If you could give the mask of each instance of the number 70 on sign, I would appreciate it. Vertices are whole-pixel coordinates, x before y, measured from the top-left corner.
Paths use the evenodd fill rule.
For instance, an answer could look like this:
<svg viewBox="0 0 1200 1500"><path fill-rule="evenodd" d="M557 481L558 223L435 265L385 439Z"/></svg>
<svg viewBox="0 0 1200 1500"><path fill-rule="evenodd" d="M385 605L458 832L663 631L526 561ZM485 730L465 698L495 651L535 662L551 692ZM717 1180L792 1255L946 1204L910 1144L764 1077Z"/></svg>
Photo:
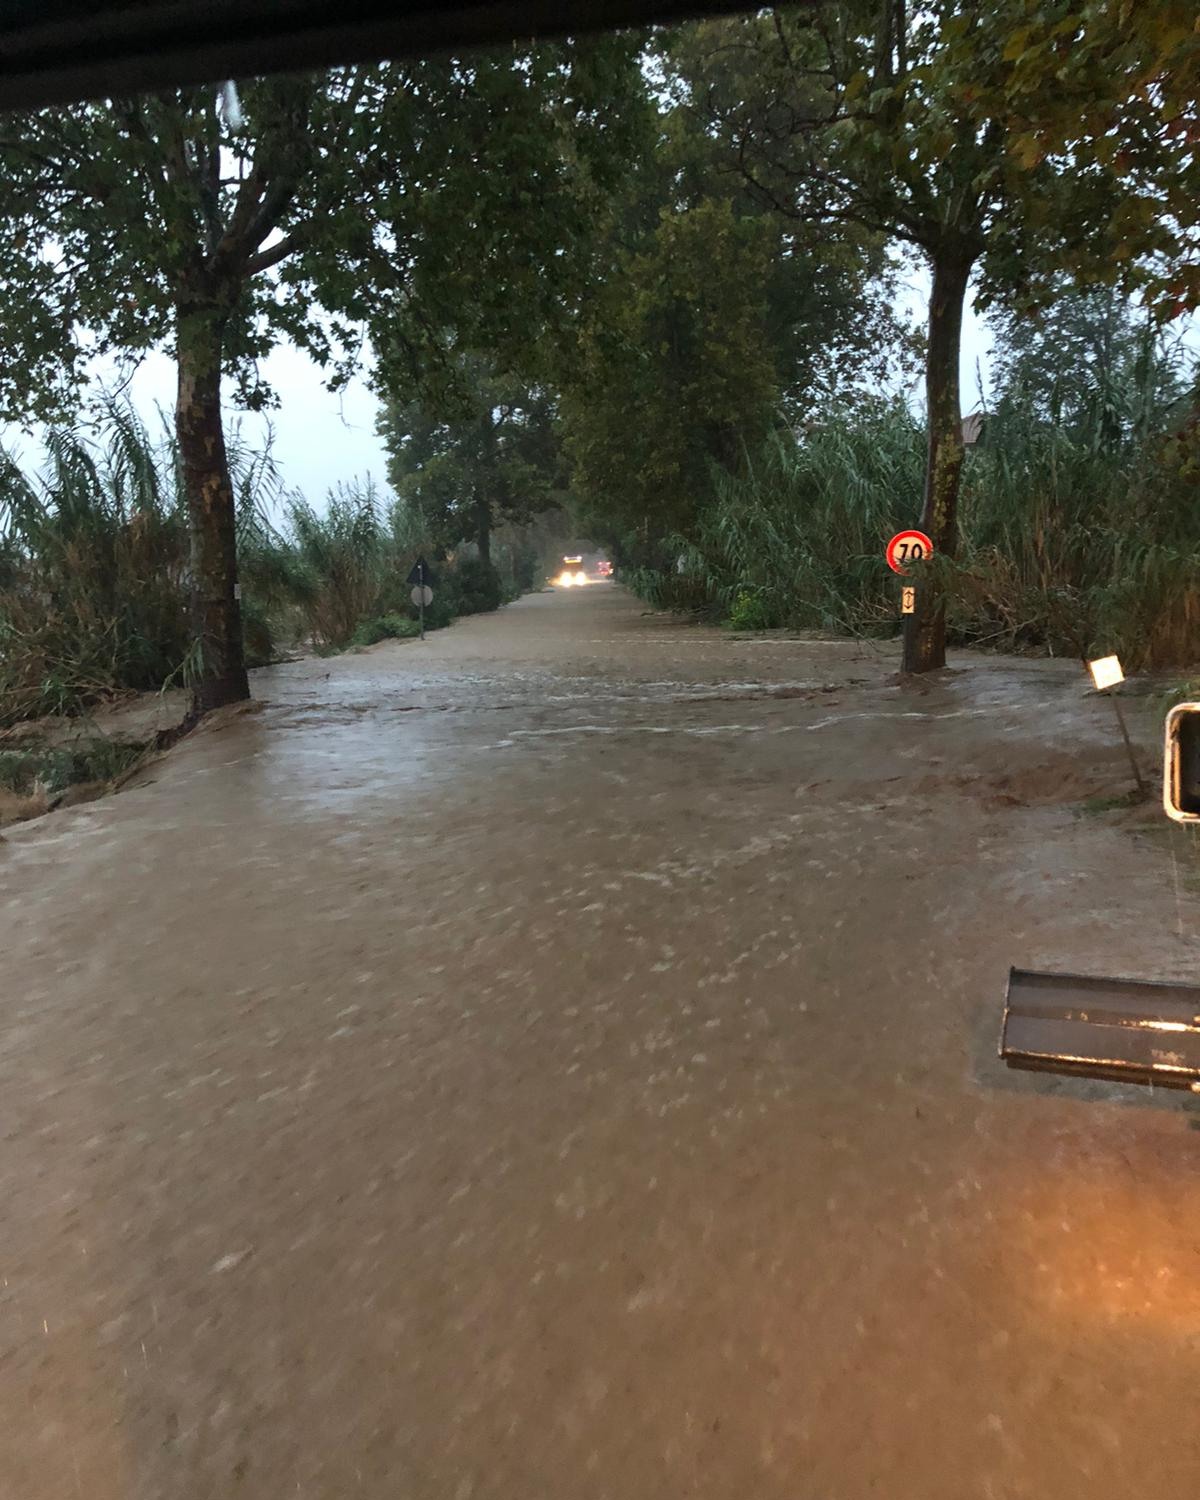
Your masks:
<svg viewBox="0 0 1200 1500"><path fill-rule="evenodd" d="M894 535L888 543L885 552L885 558L890 569L898 574L904 575L907 571L907 564L923 561L933 555L933 545L931 539L923 532L916 530L905 530Z"/></svg>

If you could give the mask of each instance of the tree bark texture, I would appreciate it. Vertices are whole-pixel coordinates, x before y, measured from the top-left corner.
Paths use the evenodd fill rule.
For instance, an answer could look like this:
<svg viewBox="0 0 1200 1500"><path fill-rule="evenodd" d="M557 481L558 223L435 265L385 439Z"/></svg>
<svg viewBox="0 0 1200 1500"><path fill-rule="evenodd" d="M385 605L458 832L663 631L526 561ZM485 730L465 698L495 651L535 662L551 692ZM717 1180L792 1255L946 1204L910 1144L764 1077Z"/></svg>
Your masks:
<svg viewBox="0 0 1200 1500"><path fill-rule="evenodd" d="M226 314L219 306L182 306L177 313L177 352L178 384L176 430L189 524L193 630L198 656L193 684L193 707L199 713L249 698L237 577L235 502L224 439L220 400L221 353Z"/></svg>
<svg viewBox="0 0 1200 1500"><path fill-rule="evenodd" d="M957 542L957 507L964 453L959 383L962 318L971 265L969 254L948 254L934 257L933 280L929 312L926 369L928 449L921 527L932 539L935 555L953 557ZM918 582L915 613L904 618L902 671L918 674L945 666L945 601L929 579Z"/></svg>
<svg viewBox="0 0 1200 1500"><path fill-rule="evenodd" d="M478 493L475 501L476 523L476 538L480 559L486 566L491 567L491 539L492 517L491 505L486 495Z"/></svg>

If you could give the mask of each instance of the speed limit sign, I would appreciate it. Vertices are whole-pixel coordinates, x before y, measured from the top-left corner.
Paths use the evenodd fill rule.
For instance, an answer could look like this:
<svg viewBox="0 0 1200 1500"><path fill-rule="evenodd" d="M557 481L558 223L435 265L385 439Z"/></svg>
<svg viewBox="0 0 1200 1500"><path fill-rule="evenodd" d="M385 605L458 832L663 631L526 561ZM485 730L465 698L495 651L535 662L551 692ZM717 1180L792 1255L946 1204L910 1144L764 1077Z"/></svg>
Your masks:
<svg viewBox="0 0 1200 1500"><path fill-rule="evenodd" d="M898 574L905 574L907 570L906 564L923 561L933 554L933 545L931 539L924 533L918 530L911 529L902 531L893 536L887 545L885 556L889 568Z"/></svg>

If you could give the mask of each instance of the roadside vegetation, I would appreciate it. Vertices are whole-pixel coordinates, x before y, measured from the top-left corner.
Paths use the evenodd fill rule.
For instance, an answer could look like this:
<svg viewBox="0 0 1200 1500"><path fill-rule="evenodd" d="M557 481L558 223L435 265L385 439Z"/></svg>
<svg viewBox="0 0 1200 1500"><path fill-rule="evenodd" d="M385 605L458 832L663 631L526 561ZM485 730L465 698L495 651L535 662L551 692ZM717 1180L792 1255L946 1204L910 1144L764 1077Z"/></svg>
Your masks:
<svg viewBox="0 0 1200 1500"><path fill-rule="evenodd" d="M666 27L244 82L234 94L199 86L10 115L0 147L0 287L5 299L0 421L50 424L45 473L0 460L0 724L79 707L129 689L185 683L198 713L247 697L246 667L299 644L323 652L412 633L407 571L423 552L440 579L426 625L497 606L539 578L553 526L607 550L628 583L657 604L707 611L742 628L897 629L895 584L879 558L889 529L919 524L936 544L902 642L905 671L940 667L947 640L1029 651L1119 650L1129 666L1191 667L1200 655L1196 376L1171 329L1198 307L1200 39L1187 6L1031 5L1028 0L815 0ZM222 400L268 408L260 360L283 339L308 350L337 390L370 347L391 491L350 482L325 499L284 494L269 461L229 435ZM170 443L151 441L130 412L110 406L96 430L85 387L97 352L121 362L150 349L170 349L182 380ZM977 443L964 432L959 387L963 313L972 300L993 319L1001 351Z"/></svg>
<svg viewBox="0 0 1200 1500"><path fill-rule="evenodd" d="M128 735L110 735L91 728L78 733L70 740L58 740L37 731L0 736L0 826L36 817L59 806L93 800L118 787L158 746L159 737L142 738Z"/></svg>
<svg viewBox="0 0 1200 1500"><path fill-rule="evenodd" d="M996 385L963 467L959 554L936 565L947 602L949 639L960 644L1078 656L1115 650L1130 669L1188 666L1200 658L1200 437L1194 414L1194 357L1133 317L1123 300L1110 293L1068 294L1042 322L998 328ZM890 533L911 523L919 507L927 439L922 417L901 399L842 403L799 432L782 426L731 470L714 472L712 497L665 546L662 564L628 571L632 586L661 607L701 611L743 630L781 627L889 635L898 629L898 582L883 563L882 544Z"/></svg>
<svg viewBox="0 0 1200 1500"><path fill-rule="evenodd" d="M44 466L33 472L0 453L0 728L48 715L72 715L125 693L191 683L195 663L188 614L189 540L174 443L155 440L128 405L109 402L96 424L50 432ZM517 534L498 539L490 565L466 549L446 557L410 502L382 497L370 484L346 484L319 509L283 489L268 453L252 452L234 440L229 461L237 499L237 542L242 588L241 613L247 662L261 666L291 651L330 652L418 634L407 576L419 554L429 557L438 581L433 604L425 612L426 629L442 628L460 615L495 609L534 585L542 558Z"/></svg>

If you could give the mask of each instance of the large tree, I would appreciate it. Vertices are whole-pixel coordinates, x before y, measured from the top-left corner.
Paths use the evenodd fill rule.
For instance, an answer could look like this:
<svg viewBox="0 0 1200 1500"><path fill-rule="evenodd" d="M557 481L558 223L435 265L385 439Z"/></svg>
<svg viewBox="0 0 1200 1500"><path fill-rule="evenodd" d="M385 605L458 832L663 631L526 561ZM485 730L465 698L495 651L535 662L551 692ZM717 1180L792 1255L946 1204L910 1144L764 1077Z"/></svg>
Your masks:
<svg viewBox="0 0 1200 1500"><path fill-rule="evenodd" d="M909 8L904 0L833 0L827 3L709 24L701 30L700 45L719 58L731 48L741 60L735 87L711 87L697 99L746 183L786 221L799 225L853 222L908 247L926 262L930 276L925 369L928 451L921 523L941 554L953 555L957 538L957 505L963 454L959 384L961 328L968 283L985 252L1002 253L1013 229L1006 217L1005 130L993 121L981 126L971 117L938 63L946 24L978 28L977 12L964 11L952 0ZM945 612L933 587L920 589L918 612L905 620L904 669L924 671L945 664Z"/></svg>
<svg viewBox="0 0 1200 1500"><path fill-rule="evenodd" d="M201 710L247 696L235 551L234 505L222 425L221 377L234 375L243 401L258 406L271 398L256 379L255 363L280 337L292 338L344 377L366 329L375 335L382 366L411 382L439 378L440 329L449 318L501 351L521 345L572 258L565 253L621 154L627 107L641 95L632 42L616 38L343 70L320 77L249 82L236 95L192 88L140 99L110 100L7 117L0 128L0 289L6 308L0 364L0 416L19 420L58 412L75 400L90 356L169 346L178 364L176 431L191 534L196 706Z"/></svg>
<svg viewBox="0 0 1200 1500"><path fill-rule="evenodd" d="M580 529L615 548L619 561L653 565L664 562L663 545L687 529L711 490L711 466L735 467L746 445L755 446L769 428L779 394L768 322L768 297L773 237L763 220L738 220L726 204L708 202L682 211L666 211L636 251L618 251L609 271L590 292L582 312L561 402L565 446L572 462Z"/></svg>
<svg viewBox="0 0 1200 1500"><path fill-rule="evenodd" d="M660 35L646 60L658 104L655 139L595 227L592 275L557 367L565 445L573 461L576 507L583 532L611 545L621 560L659 567L670 560L674 537L687 537L714 493L714 475L738 468L775 422L797 424L868 378L883 376L897 354L897 325L888 305L883 247L878 236L855 226L786 224L774 215L734 169L697 103L711 87L741 89L740 59L731 52L713 53L703 46L704 28L687 27Z"/></svg>
<svg viewBox="0 0 1200 1500"><path fill-rule="evenodd" d="M821 0L816 4L702 26L711 57L739 59L739 88L710 87L702 97L710 122L745 181L788 222L858 222L908 247L927 263L930 279L926 348L927 465L921 522L943 555L954 554L963 452L959 391L961 328L967 289L973 280L984 302L1004 295L1030 301L1057 293L1064 269L1088 279L1151 283L1175 312L1195 299L1196 85L1200 45L1190 9L1171 0L1158 7L1115 0L991 0L987 6L966 6L959 0ZM944 664L945 632L942 601L932 577L919 592L917 613L905 619L904 667L919 672Z"/></svg>
<svg viewBox="0 0 1200 1500"><path fill-rule="evenodd" d="M380 413L379 430L388 453L388 477L399 497L415 506L433 537L446 549L466 540L476 543L482 563L490 567L492 530L503 524L523 525L560 502L563 492L562 460L554 424L554 406L548 392L512 374L499 374L481 355L455 355L455 389L442 399L387 400Z"/></svg>
<svg viewBox="0 0 1200 1500"><path fill-rule="evenodd" d="M1180 342L1147 308L1136 309L1127 297L1109 287L1065 288L1044 308L994 314L993 397L1002 420L1014 414L1046 424L1076 441L1111 454L1135 450L1177 414L1186 389L1187 359Z"/></svg>

